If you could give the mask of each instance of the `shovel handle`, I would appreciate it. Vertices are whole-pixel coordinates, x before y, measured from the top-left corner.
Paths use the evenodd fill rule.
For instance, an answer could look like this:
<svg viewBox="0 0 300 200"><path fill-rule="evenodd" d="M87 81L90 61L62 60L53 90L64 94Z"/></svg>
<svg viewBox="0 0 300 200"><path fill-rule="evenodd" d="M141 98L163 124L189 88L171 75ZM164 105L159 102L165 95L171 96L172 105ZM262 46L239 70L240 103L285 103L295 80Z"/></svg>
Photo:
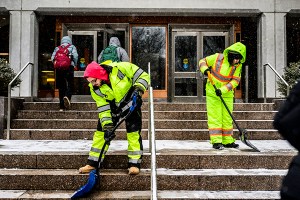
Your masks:
<svg viewBox="0 0 300 200"><path fill-rule="evenodd" d="M208 70L207 75L209 80L213 86L215 90L217 89L215 85L210 72Z"/></svg>

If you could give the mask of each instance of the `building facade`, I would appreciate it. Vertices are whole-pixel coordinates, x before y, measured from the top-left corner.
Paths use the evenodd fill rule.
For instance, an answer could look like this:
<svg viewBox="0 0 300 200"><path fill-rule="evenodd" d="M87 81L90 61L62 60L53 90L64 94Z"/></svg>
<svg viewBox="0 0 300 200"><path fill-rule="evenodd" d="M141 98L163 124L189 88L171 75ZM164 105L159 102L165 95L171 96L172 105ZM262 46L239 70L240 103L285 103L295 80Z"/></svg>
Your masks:
<svg viewBox="0 0 300 200"><path fill-rule="evenodd" d="M206 96L204 86L206 79L197 70L198 62L201 58L216 52L221 52L234 42L241 41L247 46L247 59L243 71L241 83L235 91L235 98L255 102L263 98L265 93L267 98L276 98L280 97L277 87L277 79L275 73L268 67L264 79L263 66L268 62L279 74L283 75L283 69L291 62L300 61L300 0L294 0L195 0L162 0L140 1L132 0L112 1L90 0L81 1L77 0L0 0L0 57L8 60L15 72L19 72L28 61L34 63L32 74L29 67L21 76L22 82L19 88L13 90L12 96L27 97L32 94L40 98L56 97L55 75L50 58L55 46L60 45L60 39L66 35L70 36L79 53L79 61L75 70L75 86L74 95L78 97L88 95L87 84L82 77L85 66L92 61L97 61L98 54L107 46L110 37L117 36L120 40L122 46L128 53L131 61L147 71L150 65L151 77L151 82L154 89L154 97L171 101L202 102Z"/></svg>

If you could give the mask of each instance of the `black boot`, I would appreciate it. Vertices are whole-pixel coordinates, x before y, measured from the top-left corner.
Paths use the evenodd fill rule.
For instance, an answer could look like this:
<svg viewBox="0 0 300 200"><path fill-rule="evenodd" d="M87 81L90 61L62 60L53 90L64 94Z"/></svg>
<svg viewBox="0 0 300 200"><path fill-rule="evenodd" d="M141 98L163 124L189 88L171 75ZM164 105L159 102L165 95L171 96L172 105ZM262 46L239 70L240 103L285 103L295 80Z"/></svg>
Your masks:
<svg viewBox="0 0 300 200"><path fill-rule="evenodd" d="M228 144L224 145L222 145L226 148L238 148L239 146L239 144L237 144L233 142L233 143Z"/></svg>
<svg viewBox="0 0 300 200"><path fill-rule="evenodd" d="M214 149L223 150L224 148L224 146L220 143L217 143L213 144L213 146Z"/></svg>

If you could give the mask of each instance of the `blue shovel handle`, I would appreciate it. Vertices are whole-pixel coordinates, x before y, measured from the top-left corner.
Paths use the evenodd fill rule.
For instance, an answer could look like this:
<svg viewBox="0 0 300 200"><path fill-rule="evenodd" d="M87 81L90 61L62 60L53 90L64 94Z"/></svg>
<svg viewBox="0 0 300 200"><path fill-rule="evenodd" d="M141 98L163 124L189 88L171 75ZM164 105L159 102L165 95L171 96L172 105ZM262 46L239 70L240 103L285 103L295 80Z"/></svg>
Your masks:
<svg viewBox="0 0 300 200"><path fill-rule="evenodd" d="M129 112L133 112L133 111L137 105L136 100L137 102L137 94L133 94L135 95L132 97L132 104L129 110Z"/></svg>

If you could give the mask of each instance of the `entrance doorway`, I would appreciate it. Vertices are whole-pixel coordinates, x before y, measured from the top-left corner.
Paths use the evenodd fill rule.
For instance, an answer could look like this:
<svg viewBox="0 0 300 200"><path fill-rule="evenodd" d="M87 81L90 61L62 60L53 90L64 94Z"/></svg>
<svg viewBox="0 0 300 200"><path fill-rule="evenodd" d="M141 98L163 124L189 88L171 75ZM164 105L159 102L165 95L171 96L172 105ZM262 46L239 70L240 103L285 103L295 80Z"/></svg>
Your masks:
<svg viewBox="0 0 300 200"><path fill-rule="evenodd" d="M87 65L93 61L97 62L97 58L101 51L109 45L109 41L111 37L118 37L123 48L128 49L125 47L127 44L128 36L126 33L126 29L123 24L118 26L117 24L110 26L106 24L94 24L87 27L83 24L65 24L65 29L67 29L62 32L67 32L68 36L72 39L72 43L76 46L78 53L78 61L77 65L74 70L74 88L73 95L72 99L81 100L90 99L90 93L87 81L83 77L84 72Z"/></svg>
<svg viewBox="0 0 300 200"><path fill-rule="evenodd" d="M229 44L229 30L225 31L190 30L182 29L172 29L172 56L171 75L170 80L172 88L170 93L171 101L194 102L205 102L205 86L207 78L202 75L199 70L198 64L200 59L209 55L220 52L221 53Z"/></svg>
<svg viewBox="0 0 300 200"><path fill-rule="evenodd" d="M90 62L98 60L97 59L97 32L95 31L69 31L68 34L71 38L72 39L72 43L76 46L78 54L78 61L77 65L74 69L74 86L73 95L88 95L90 94L88 84L83 78L83 74L86 67Z"/></svg>

